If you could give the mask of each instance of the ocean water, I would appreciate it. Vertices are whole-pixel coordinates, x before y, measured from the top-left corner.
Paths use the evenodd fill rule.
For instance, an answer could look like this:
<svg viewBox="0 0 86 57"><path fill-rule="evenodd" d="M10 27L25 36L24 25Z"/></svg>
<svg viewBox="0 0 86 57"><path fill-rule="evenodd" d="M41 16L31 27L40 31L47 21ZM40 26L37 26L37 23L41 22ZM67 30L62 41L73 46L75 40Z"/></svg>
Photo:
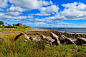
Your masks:
<svg viewBox="0 0 86 57"><path fill-rule="evenodd" d="M69 33L73 33L82 34L86 34L86 28L42 28L44 29L55 30L56 31L65 32L65 31Z"/></svg>

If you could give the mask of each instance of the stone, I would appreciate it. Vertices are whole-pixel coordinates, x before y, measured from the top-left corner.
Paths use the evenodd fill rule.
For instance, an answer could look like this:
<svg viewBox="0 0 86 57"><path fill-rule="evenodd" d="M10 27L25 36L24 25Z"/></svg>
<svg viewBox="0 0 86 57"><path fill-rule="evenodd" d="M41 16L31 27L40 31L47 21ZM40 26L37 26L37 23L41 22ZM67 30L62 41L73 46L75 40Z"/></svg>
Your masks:
<svg viewBox="0 0 86 57"><path fill-rule="evenodd" d="M41 34L36 38L39 40L44 40L45 38L46 37L42 34Z"/></svg>
<svg viewBox="0 0 86 57"><path fill-rule="evenodd" d="M59 42L59 37L55 34L51 32L50 35L54 40L55 38L56 45L61 45L60 40Z"/></svg>
<svg viewBox="0 0 86 57"><path fill-rule="evenodd" d="M71 38L69 38L64 35L60 35L59 38L60 42L62 43L66 42L66 44L70 44L70 43L74 44L77 43L76 40L75 40Z"/></svg>
<svg viewBox="0 0 86 57"><path fill-rule="evenodd" d="M0 36L0 39L4 38L2 37L4 36Z"/></svg>
<svg viewBox="0 0 86 57"><path fill-rule="evenodd" d="M28 34L24 34L25 38L28 39L30 38L26 35Z"/></svg>
<svg viewBox="0 0 86 57"><path fill-rule="evenodd" d="M54 42L55 40L50 37L49 37L45 38L45 39L50 42Z"/></svg>
<svg viewBox="0 0 86 57"><path fill-rule="evenodd" d="M78 44L78 40L76 39L72 39L72 41L76 44Z"/></svg>
<svg viewBox="0 0 86 57"><path fill-rule="evenodd" d="M38 39L34 37L32 37L28 38L32 40L30 41L40 41Z"/></svg>
<svg viewBox="0 0 86 57"><path fill-rule="evenodd" d="M59 40L65 40L67 37L64 35L60 35L59 38Z"/></svg>
<svg viewBox="0 0 86 57"><path fill-rule="evenodd" d="M71 44L75 44L72 39L71 41L71 39L72 38L66 38L66 40L68 40Z"/></svg>
<svg viewBox="0 0 86 57"><path fill-rule="evenodd" d="M50 37L48 37L44 39L49 42L50 45L52 45L52 44L55 40Z"/></svg>

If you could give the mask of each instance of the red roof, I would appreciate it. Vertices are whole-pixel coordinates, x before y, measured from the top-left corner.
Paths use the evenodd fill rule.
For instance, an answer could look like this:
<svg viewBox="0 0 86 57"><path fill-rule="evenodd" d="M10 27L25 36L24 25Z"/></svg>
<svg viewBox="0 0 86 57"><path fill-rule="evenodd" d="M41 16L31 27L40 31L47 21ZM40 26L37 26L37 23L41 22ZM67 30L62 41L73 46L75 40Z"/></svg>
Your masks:
<svg viewBox="0 0 86 57"><path fill-rule="evenodd" d="M24 26L21 24L19 24L19 26Z"/></svg>

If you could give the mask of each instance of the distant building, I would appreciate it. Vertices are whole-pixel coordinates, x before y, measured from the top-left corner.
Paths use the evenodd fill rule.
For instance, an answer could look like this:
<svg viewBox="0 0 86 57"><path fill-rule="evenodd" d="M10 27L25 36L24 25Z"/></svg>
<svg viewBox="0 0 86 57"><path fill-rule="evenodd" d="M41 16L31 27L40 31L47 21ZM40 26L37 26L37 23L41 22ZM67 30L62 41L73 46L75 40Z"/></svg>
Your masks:
<svg viewBox="0 0 86 57"><path fill-rule="evenodd" d="M15 26L24 26L20 23L19 23Z"/></svg>
<svg viewBox="0 0 86 57"><path fill-rule="evenodd" d="M18 23L18 26L24 26L20 23Z"/></svg>
<svg viewBox="0 0 86 57"><path fill-rule="evenodd" d="M13 26L24 26L20 23L16 24L13 24Z"/></svg>
<svg viewBox="0 0 86 57"><path fill-rule="evenodd" d="M3 26L8 26L8 24L6 23L4 23Z"/></svg>

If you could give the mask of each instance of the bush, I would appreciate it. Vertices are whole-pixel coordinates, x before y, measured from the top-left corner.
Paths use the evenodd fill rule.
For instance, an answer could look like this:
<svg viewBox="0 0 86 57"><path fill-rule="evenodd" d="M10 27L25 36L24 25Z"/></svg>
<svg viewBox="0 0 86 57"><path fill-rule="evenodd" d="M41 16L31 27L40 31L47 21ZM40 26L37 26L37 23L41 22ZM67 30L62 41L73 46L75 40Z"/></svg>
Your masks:
<svg viewBox="0 0 86 57"><path fill-rule="evenodd" d="M0 28L3 28L3 26L0 26Z"/></svg>
<svg viewBox="0 0 86 57"><path fill-rule="evenodd" d="M15 28L17 27L11 26L4 26L4 28Z"/></svg>

